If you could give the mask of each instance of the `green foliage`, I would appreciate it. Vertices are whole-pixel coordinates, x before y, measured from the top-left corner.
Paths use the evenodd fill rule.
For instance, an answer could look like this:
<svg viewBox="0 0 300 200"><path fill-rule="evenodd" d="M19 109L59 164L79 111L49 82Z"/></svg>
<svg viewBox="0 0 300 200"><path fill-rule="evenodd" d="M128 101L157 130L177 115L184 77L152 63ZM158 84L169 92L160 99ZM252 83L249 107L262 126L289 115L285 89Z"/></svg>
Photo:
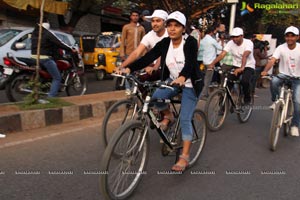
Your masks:
<svg viewBox="0 0 300 200"><path fill-rule="evenodd" d="M299 24L300 20L300 10L298 9L293 9L289 10L287 9L277 10L273 9L275 10L263 10L262 15L262 17L260 21L263 24L268 25L273 24L271 25L283 26L285 27L291 25ZM281 4L285 3L286 4L295 4L295 3L299 4L299 1L293 0L265 0L267 1L262 1L262 3L269 4L277 4L275 3Z"/></svg>
<svg viewBox="0 0 300 200"><path fill-rule="evenodd" d="M36 93L34 92L32 92L28 94L24 99L24 105L31 105L39 103L37 101L37 99L35 99ZM26 84L28 84L28 88L32 88L36 87L39 88L41 87L41 83L40 82L30 81Z"/></svg>
<svg viewBox="0 0 300 200"><path fill-rule="evenodd" d="M55 108L59 108L67 106L69 106L73 105L72 103L64 101L63 99L59 98L49 98L46 100L50 102L46 104L34 103L30 104L25 103L21 103L17 104L21 110L29 110L44 109Z"/></svg>

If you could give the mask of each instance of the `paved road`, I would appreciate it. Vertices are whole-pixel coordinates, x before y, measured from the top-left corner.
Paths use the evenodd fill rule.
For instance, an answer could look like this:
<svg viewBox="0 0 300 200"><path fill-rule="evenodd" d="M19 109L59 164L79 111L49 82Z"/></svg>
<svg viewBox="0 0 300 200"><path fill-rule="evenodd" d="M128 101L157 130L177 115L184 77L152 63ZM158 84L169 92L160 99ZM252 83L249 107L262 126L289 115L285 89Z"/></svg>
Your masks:
<svg viewBox="0 0 300 200"><path fill-rule="evenodd" d="M159 150L159 140L155 133L151 133L150 159L148 163L147 174L130 199L137 200L141 199L152 200L168 199L177 200L202 199L209 200L283 200L294 200L299 199L300 193L299 187L300 179L300 160L298 159L300 152L299 138L280 138L277 152L268 151L268 131L272 112L266 108L269 103L269 91L265 89L257 92L259 96L256 100L255 110L249 122L241 125L234 114L230 115L227 119L224 127L220 132L209 132L204 152L195 166L182 175L159 175L158 171L169 170L173 162L174 157L162 157ZM21 135L15 134L6 139L12 146L3 148L4 140L0 141L0 199L11 200L39 200L43 199L56 200L60 199L69 200L79 199L88 200L99 200L103 198L99 192L99 181L97 175L88 175L83 172L99 170L103 148L99 135L100 119L89 120L79 123L50 128ZM37 175L26 175L26 172L37 172ZM63 175L53 175L57 172L70 173ZM211 174L194 174L198 172L207 172ZM26 143L18 144L21 140Z"/></svg>
<svg viewBox="0 0 300 200"><path fill-rule="evenodd" d="M96 78L95 73L92 71L90 70L86 73L88 82L88 88L86 94L90 94L102 92L113 91L114 89L113 81L112 78L107 78L101 81L97 81ZM0 104L9 102L9 100L7 98L4 90L0 90ZM58 96L65 96L67 95L63 92L58 94L60 95Z"/></svg>

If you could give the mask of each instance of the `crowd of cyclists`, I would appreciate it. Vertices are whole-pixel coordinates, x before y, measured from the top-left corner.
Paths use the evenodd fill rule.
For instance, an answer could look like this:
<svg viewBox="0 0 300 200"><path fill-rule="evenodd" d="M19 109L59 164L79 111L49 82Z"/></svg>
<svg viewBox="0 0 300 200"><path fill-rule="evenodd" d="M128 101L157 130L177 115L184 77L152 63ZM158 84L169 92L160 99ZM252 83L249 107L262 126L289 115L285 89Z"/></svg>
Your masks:
<svg viewBox="0 0 300 200"><path fill-rule="evenodd" d="M183 151L178 161L171 169L175 171L184 171L188 164L189 158L189 151L191 144L191 117L199 99L207 100L209 94L208 89L210 83L216 81L220 83L220 77L214 73L217 65L221 65L221 67L228 70L232 70L233 77L240 80L243 96L243 102L244 106L251 105L255 86L255 82L259 77L268 75L271 68L277 61L279 64L279 74L273 78L270 89L273 103L278 98L280 86L284 79L290 80L292 86L294 110L290 134L293 136L299 136L300 106L300 46L297 42L299 38L299 32L298 28L291 26L286 29L284 33L285 43L277 47L275 51L264 66L259 66L260 70L256 69L257 65L254 50L253 38L247 40L244 36L244 30L239 27L235 27L230 33L228 38L224 37L225 30L225 26L221 24L209 27L204 31L197 30L197 34L188 34L187 30L191 28L187 25L186 15L178 11L173 12L168 15L166 11L160 10L155 10L151 16L144 16L151 21L152 30L145 35L137 47L129 54L120 67L116 69L116 73L124 73L128 74L141 69L145 68L146 72L150 74L157 70L160 75L160 79L169 83L174 86L174 90L158 88L154 93L152 98L171 98L178 95L178 91L174 85L184 86L182 90L182 111L180 115L183 143ZM169 110L167 104L163 103L157 103L156 107L163 115L162 119L160 123L163 129L168 129L169 125L172 124L174 116ZM127 31L127 37L132 39L134 35L130 36L130 31ZM137 21L136 26L139 26ZM126 39L124 43L126 46Z"/></svg>

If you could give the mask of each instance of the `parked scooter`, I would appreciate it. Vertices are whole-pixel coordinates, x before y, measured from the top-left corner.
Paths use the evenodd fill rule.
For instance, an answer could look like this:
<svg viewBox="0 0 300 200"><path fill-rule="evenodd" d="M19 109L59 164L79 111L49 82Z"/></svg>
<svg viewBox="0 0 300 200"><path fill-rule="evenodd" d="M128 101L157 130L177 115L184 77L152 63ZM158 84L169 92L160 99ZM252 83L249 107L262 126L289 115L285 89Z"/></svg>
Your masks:
<svg viewBox="0 0 300 200"><path fill-rule="evenodd" d="M33 84L36 72L36 60L29 58L17 58L8 52L7 57L3 57L6 67L4 73L9 76L5 88L7 97L10 101L14 102L18 101L22 101L26 95L33 92ZM64 53L62 58L55 60L57 66L61 73L62 77L60 92L65 91L68 96L79 95L84 95L87 89L87 82L84 71L84 66L79 64L83 62L81 62L81 57L79 53L75 53L67 54ZM41 64L39 71L40 80L39 95L48 95L51 86L52 78L51 76Z"/></svg>

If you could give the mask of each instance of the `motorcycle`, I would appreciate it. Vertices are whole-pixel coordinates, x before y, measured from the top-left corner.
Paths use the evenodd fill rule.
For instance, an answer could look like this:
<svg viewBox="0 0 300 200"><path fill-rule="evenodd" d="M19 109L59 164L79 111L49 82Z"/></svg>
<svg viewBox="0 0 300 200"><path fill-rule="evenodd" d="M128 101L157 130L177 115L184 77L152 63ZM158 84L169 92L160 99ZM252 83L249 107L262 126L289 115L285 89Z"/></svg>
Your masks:
<svg viewBox="0 0 300 200"><path fill-rule="evenodd" d="M0 90L6 89L5 88L5 83L8 78L8 77L4 72L5 69L1 66L0 67Z"/></svg>
<svg viewBox="0 0 300 200"><path fill-rule="evenodd" d="M28 94L33 92L33 83L35 78L36 72L36 60L29 58L17 58L8 52L7 57L3 57L6 67L4 73L9 76L5 87L5 91L8 99L12 102L22 101ZM81 57L79 53L64 54L64 52L62 58L58 59L55 59L57 66L61 73L62 78L61 87L59 92L63 92L65 91L68 96L79 95L84 95L87 89L87 82ZM40 86L38 91L40 95L48 95L51 86L52 78L50 74L41 65L39 69L39 76Z"/></svg>

